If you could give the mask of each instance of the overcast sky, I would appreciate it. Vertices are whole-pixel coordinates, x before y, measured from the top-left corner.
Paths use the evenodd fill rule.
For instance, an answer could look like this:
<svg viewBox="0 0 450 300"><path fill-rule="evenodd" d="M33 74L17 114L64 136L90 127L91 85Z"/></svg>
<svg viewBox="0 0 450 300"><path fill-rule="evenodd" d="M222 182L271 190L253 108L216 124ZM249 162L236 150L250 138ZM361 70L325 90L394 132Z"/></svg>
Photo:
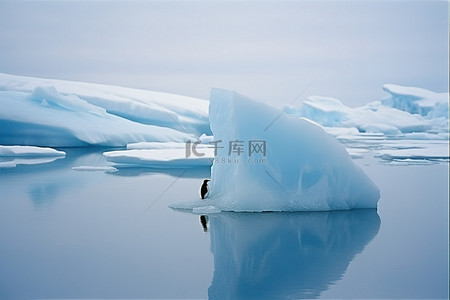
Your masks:
<svg viewBox="0 0 450 300"><path fill-rule="evenodd" d="M380 99L385 95L380 86L385 83L422 87L441 92L448 91L448 1L254 1L250 2L232 1L12 1L0 0L0 72L21 75L104 83L155 90L207 98L212 87L228 88L278 106L289 103L306 88L298 104L308 95L317 95L337 97L347 104L353 106Z"/></svg>

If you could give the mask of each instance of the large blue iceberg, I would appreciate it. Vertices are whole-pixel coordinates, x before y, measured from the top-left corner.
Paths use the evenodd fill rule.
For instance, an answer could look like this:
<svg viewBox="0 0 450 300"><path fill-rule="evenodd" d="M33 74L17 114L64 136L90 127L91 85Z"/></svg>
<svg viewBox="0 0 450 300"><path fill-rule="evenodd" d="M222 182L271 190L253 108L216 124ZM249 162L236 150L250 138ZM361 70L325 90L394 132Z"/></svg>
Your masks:
<svg viewBox="0 0 450 300"><path fill-rule="evenodd" d="M217 144L217 154L213 164L208 205L212 205L223 211L312 211L343 210L359 208L376 208L379 197L379 191L377 187L353 161L344 146L318 126L305 119L286 115L279 110L261 103L256 102L235 92L217 89L211 91L209 112L211 129Z"/></svg>
<svg viewBox="0 0 450 300"><path fill-rule="evenodd" d="M145 142L184 142L210 132L208 118L208 101L189 97L142 90L97 84L16 76L0 73L0 103L2 107L0 111L0 145L25 145L63 147L84 146L125 146L130 143Z"/></svg>

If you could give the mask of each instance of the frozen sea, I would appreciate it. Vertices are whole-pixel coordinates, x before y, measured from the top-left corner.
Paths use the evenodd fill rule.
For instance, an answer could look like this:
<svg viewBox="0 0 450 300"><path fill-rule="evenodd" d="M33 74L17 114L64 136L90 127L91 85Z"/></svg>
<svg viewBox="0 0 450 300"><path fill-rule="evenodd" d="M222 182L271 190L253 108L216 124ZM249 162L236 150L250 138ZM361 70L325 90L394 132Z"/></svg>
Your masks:
<svg viewBox="0 0 450 300"><path fill-rule="evenodd" d="M212 299L379 298L392 299L406 298L435 299L448 297L448 197L449 167L447 161L428 164L394 164L369 156L354 160L380 188L381 196L377 210L373 209L332 212L284 213L221 213L202 216L168 208L170 203L198 197L201 180L210 176L209 168L180 169L110 168L102 153L103 148L68 148L66 157L47 163L0 169L0 299L82 298ZM82 166L98 166L98 168L79 168ZM200 221L207 222L207 232Z"/></svg>

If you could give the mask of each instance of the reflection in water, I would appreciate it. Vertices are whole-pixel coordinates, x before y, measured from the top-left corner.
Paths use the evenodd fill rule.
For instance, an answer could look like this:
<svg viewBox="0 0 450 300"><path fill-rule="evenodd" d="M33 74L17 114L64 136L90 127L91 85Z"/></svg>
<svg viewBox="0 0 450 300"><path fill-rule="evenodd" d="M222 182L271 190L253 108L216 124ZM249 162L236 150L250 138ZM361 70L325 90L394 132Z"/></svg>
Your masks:
<svg viewBox="0 0 450 300"><path fill-rule="evenodd" d="M79 189L82 185L91 184L92 174L86 173L80 173L71 169L74 167L84 166L103 167L111 166L111 163L106 161L103 152L113 149L91 147L89 148L59 148L56 150L61 150L66 152L66 156L62 158L38 158L34 159L26 158L4 158L0 157L0 179L2 186L9 187L16 178L21 177L21 185L25 191L27 191L36 209L46 209L51 206L62 193L72 190ZM201 178L210 177L210 167L187 168L183 169L171 168L166 169L160 168L137 168L118 166L119 172L107 173L107 176L128 176L167 175L177 178L181 176L183 179L192 178ZM18 161L22 162L19 166L12 168ZM100 180L108 180L106 176ZM28 176L32 174L37 176Z"/></svg>
<svg viewBox="0 0 450 300"><path fill-rule="evenodd" d="M208 220L209 220L208 216L202 215L200 217L200 222L202 226L203 230L205 233L208 232Z"/></svg>
<svg viewBox="0 0 450 300"><path fill-rule="evenodd" d="M378 233L380 222L376 209L326 212L291 213L224 213L210 216L211 250L214 256L214 276L208 292L210 299L258 299L299 298L316 298L331 285L342 277L351 261Z"/></svg>

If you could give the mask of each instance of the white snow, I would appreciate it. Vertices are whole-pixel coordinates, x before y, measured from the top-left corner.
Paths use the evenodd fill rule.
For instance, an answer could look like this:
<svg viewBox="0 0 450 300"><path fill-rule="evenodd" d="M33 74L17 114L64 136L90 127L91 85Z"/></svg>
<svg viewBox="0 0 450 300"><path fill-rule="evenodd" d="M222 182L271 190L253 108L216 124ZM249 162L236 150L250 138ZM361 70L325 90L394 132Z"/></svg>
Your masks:
<svg viewBox="0 0 450 300"><path fill-rule="evenodd" d="M211 165L214 155L214 149L204 147L202 148L198 148L198 153L203 154L203 156L192 155L187 157L185 148L161 149L139 149L105 152L104 155L107 159L107 160L118 164L132 166L143 166L157 168L186 167L207 166Z"/></svg>
<svg viewBox="0 0 450 300"><path fill-rule="evenodd" d="M211 127L215 140L224 140L224 147L218 149L218 154L213 164L208 202L222 211L318 211L376 207L379 196L379 190L375 185L352 160L343 146L336 139L325 133L323 129L303 119L284 115L281 111L249 99L234 92L224 90L212 89L210 101L210 117ZM266 157L262 152L250 154L246 145L242 154L233 153L229 156L228 142L237 140L247 142L252 141L265 141L266 149ZM171 206L182 208L175 204Z"/></svg>

